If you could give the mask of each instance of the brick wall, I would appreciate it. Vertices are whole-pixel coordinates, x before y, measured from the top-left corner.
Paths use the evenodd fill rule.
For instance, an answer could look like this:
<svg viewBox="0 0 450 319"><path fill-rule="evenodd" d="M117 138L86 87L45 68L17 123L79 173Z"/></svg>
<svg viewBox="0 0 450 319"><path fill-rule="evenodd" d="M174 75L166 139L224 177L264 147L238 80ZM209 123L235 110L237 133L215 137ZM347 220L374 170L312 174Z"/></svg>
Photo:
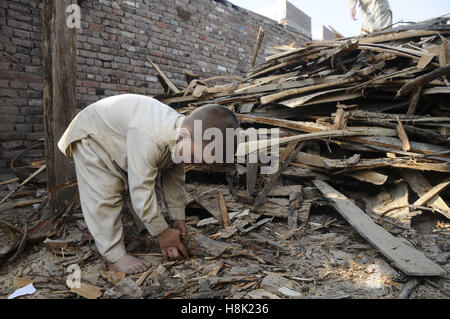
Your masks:
<svg viewBox="0 0 450 319"><path fill-rule="evenodd" d="M259 27L264 27L265 37L259 58L263 59L265 49L272 46L294 42L301 43L309 39L297 30L279 25L274 21L221 0L158 0L121 1L103 0L80 0L82 25L78 32L78 96L78 106L82 108L104 97L124 93L133 93L149 95L161 93L162 89L147 58L151 58L181 90L186 86L184 71L190 71L205 77L228 74L244 75L249 65ZM42 42L41 1L35 0L0 1L0 113L0 168L6 167L13 156L26 147L36 144L43 138L42 73ZM20 155L18 166L44 156L42 146Z"/></svg>
<svg viewBox="0 0 450 319"><path fill-rule="evenodd" d="M42 31L41 10L39 6L40 1L21 0L7 1L1 0L0 5L0 114L0 168L8 166L10 161L20 150L32 145L39 143L38 139L43 138L42 85ZM25 154L28 162L35 159L44 157L43 147L30 150Z"/></svg>

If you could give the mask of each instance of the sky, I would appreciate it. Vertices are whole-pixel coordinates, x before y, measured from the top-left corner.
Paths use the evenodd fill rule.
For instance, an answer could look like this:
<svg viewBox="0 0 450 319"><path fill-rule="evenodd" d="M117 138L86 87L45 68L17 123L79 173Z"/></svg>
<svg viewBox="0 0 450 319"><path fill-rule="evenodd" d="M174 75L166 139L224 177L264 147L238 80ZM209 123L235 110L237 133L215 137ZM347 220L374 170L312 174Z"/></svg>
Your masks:
<svg viewBox="0 0 450 319"><path fill-rule="evenodd" d="M312 30L313 38L317 39L322 25L331 26L346 37L358 35L362 24L362 17L357 7L357 21L353 21L350 17L350 10L348 6L348 0L288 0L312 18ZM417 22L444 15L450 13L450 0L389 0L390 5L393 12L393 22L403 21L408 22ZM232 3L243 8L254 11L270 5L278 1L276 0L228 0Z"/></svg>

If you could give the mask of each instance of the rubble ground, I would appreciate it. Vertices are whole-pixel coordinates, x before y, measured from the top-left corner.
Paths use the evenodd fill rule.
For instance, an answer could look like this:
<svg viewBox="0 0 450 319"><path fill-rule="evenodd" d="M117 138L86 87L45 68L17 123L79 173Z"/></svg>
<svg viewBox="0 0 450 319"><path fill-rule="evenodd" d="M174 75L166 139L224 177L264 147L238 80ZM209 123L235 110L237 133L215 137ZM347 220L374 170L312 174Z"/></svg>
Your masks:
<svg viewBox="0 0 450 319"><path fill-rule="evenodd" d="M220 239L218 234L225 231L220 222L198 227L198 222L210 216L194 203L187 207L187 221L192 230L228 244L229 248L220 257L206 256L194 256L184 261L166 261L162 258L156 241L135 232L132 220L126 212L124 216L127 248L130 252L151 262L152 266L144 279L137 285L143 274L126 276L122 274L109 272L88 232L78 206L67 216L59 233L42 243L28 246L16 260L3 266L0 272L0 289L2 298L12 293L25 280L31 280L37 291L32 295L20 298L79 298L78 294L67 287L66 281L71 273L70 265L75 264L80 267L82 282L99 288L102 293L100 298L353 298L397 298L408 278L389 264L384 257L361 237L327 204L313 205L307 222L299 224L297 229L289 232L286 219L274 218L252 231L274 241L286 250L277 247L243 233L236 233L233 237ZM448 272L450 268L448 261L449 254L448 231L449 223L442 222L435 215L427 214L414 221L412 229L401 234L413 245L425 253L427 257L438 263ZM448 298L450 291L449 275L436 278L425 278L412 292L410 298ZM25 221L32 223L39 220L34 209L19 208L0 215L0 219L18 226ZM206 189L210 190L205 196L210 201L217 200L219 192L229 196L226 186L220 187L196 183L194 188L200 191ZM250 213L237 219L254 224L262 218ZM2 247L11 243L4 232L0 232ZM65 246L50 244L65 242Z"/></svg>

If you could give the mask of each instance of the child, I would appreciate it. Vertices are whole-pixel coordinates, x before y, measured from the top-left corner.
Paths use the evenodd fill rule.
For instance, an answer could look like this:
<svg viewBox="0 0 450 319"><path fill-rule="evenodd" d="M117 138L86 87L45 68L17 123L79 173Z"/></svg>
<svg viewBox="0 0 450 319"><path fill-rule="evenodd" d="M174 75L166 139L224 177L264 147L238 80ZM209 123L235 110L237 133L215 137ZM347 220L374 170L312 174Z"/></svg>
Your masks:
<svg viewBox="0 0 450 319"><path fill-rule="evenodd" d="M203 134L207 128L218 129L225 134L227 128L239 128L239 122L234 113L226 107L218 105L207 105L199 108L188 116L183 116L168 106L150 97L131 94L125 94L106 98L88 106L75 117L58 143L59 149L69 157L73 155L75 166L82 210L86 223L100 253L106 260L111 270L132 274L144 271L150 266L146 262L127 254L124 246L121 213L123 202L123 193L129 190L132 205L135 213L151 235L157 237L163 256L167 259L181 259L188 256L188 252L182 243L180 235L184 237L188 233L185 222L184 163L195 162L211 163L211 156L203 154L204 141L198 142L194 138L195 133ZM161 173L162 189L172 223L172 228L166 222L157 203L155 189L157 173ZM202 122L201 132L194 132L194 126ZM176 152L183 162L174 163Z"/></svg>

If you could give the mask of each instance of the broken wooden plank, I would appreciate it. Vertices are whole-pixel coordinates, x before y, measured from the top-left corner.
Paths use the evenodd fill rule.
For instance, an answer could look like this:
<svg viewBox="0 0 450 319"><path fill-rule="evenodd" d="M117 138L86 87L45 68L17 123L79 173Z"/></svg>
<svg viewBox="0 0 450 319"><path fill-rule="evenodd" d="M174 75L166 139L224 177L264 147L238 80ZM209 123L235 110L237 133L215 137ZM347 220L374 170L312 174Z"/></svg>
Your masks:
<svg viewBox="0 0 450 319"><path fill-rule="evenodd" d="M240 226L236 226L237 229L242 233L248 233L264 224L273 220L273 216L272 218L266 218L259 221L253 225L247 228L244 228Z"/></svg>
<svg viewBox="0 0 450 319"><path fill-rule="evenodd" d="M222 193L219 193L219 206L221 214L221 219L225 228L227 228L231 227L228 211L224 197Z"/></svg>
<svg viewBox="0 0 450 319"><path fill-rule="evenodd" d="M147 58L150 63L159 76L170 90L171 91L175 93L179 93L181 92L170 80L160 68L154 63L152 61L148 56Z"/></svg>
<svg viewBox="0 0 450 319"><path fill-rule="evenodd" d="M433 187L427 192L420 197L413 205L420 206L424 205L437 196L447 187L450 185L450 178L447 178L446 180Z"/></svg>
<svg viewBox="0 0 450 319"><path fill-rule="evenodd" d="M0 185L4 185L14 183L19 181L19 179L17 178L13 178L3 181L0 182Z"/></svg>
<svg viewBox="0 0 450 319"><path fill-rule="evenodd" d="M408 136L405 130L403 125L398 117L397 118L397 124L398 122L397 128L398 136L402 143L402 147L403 151L410 151L411 147Z"/></svg>
<svg viewBox="0 0 450 319"><path fill-rule="evenodd" d="M304 223L308 222L310 210L313 202L313 199L307 199L303 201L302 206L298 214L298 219L303 223Z"/></svg>
<svg viewBox="0 0 450 319"><path fill-rule="evenodd" d="M444 76L448 76L450 73L450 64L447 64L447 65L440 67L435 70L424 75L418 77L410 81L403 86L397 93L397 97L399 97L407 94L412 92L415 89L420 86L422 86L427 83L439 77Z"/></svg>
<svg viewBox="0 0 450 319"><path fill-rule="evenodd" d="M386 181L388 178L388 176L380 173L368 170L362 170L344 174L361 181L366 182L376 185L383 185Z"/></svg>
<svg viewBox="0 0 450 319"><path fill-rule="evenodd" d="M257 39L251 63L252 68L255 64L257 56L263 40L264 38L264 31L262 27L260 27L258 32Z"/></svg>
<svg viewBox="0 0 450 319"><path fill-rule="evenodd" d="M450 172L450 163L438 163L430 162L426 161L422 162L418 159L405 157L400 157L396 158L385 158L365 159L361 159L359 162L352 166L348 165L346 160L340 160L326 159L325 163L326 167L337 169L344 169L347 171L369 169L380 167L386 167L407 168L417 170L429 171L446 172Z"/></svg>
<svg viewBox="0 0 450 319"><path fill-rule="evenodd" d="M344 130L331 130L298 135L287 137L264 140L260 140L245 142L239 144L236 152L236 156L243 156L253 152L259 151L259 150L284 144L290 142L296 142L327 138L350 138L356 141L364 141L363 144L374 144L371 139L383 140L384 136L386 140L389 136L384 135L391 135L391 130L381 130L377 128L374 130L370 129L366 130L358 128L348 128ZM427 149L437 149L442 150L442 148L430 144ZM391 147L398 140L394 139L389 140L390 144L384 143ZM423 143L415 143L417 146L426 144ZM354 138L357 136L366 136L358 139ZM378 136L370 136L375 133ZM378 134L374 131L378 131Z"/></svg>
<svg viewBox="0 0 450 319"><path fill-rule="evenodd" d="M71 287L70 291L71 291L85 298L90 299L98 299L102 294L103 289L87 283L82 283L81 282L80 287Z"/></svg>
<svg viewBox="0 0 450 319"><path fill-rule="evenodd" d="M423 86L418 86L412 94L411 97L409 104L408 110L407 111L407 115L411 115L416 113L417 106L418 106L423 89Z"/></svg>
<svg viewBox="0 0 450 319"><path fill-rule="evenodd" d="M216 218L212 217L204 219L203 219L198 222L196 226L199 227L208 225L213 224L218 224L220 223ZM248 216L249 211L247 208L246 210L237 212L232 212L228 214L229 216L230 221L236 218L242 217L244 216Z"/></svg>
<svg viewBox="0 0 450 319"><path fill-rule="evenodd" d="M411 229L411 221L412 217L416 216L418 212L410 211L408 198L409 196L407 184L402 182L391 188L386 188L381 192L373 196L363 196L362 199L365 203L366 207L364 211L377 221L386 221L396 226L407 230Z"/></svg>
<svg viewBox="0 0 450 319"><path fill-rule="evenodd" d="M408 169L398 169L397 171L404 180L408 183L411 188L418 196L422 196L429 191L432 187L428 181L421 173ZM434 198L428 201L428 205L433 208L442 214L447 218L450 219L450 209L443 199L439 196L435 196Z"/></svg>
<svg viewBox="0 0 450 319"><path fill-rule="evenodd" d="M267 243L270 245L279 249L286 253L290 253L289 249L272 240L265 237L257 233L250 233L249 236Z"/></svg>
<svg viewBox="0 0 450 319"><path fill-rule="evenodd" d="M3 203L16 192L23 186L33 178L43 171L46 167L46 165L43 165L43 166L34 172L27 178L14 189L10 192L0 201L0 205Z"/></svg>
<svg viewBox="0 0 450 319"><path fill-rule="evenodd" d="M7 211L16 208L30 205L38 203L41 203L47 200L47 198L34 198L32 199L18 200L4 204L0 205L0 212Z"/></svg>
<svg viewBox="0 0 450 319"><path fill-rule="evenodd" d="M218 206L211 203L206 200L203 199L198 195L194 192L191 195L193 196L194 200L206 210L219 221L223 220L222 219L221 216L221 212L219 207Z"/></svg>
<svg viewBox="0 0 450 319"><path fill-rule="evenodd" d="M420 154L432 155L429 157L449 162L450 158L448 147L439 145L435 145L421 142L410 141L411 149L409 152L401 151L402 145L401 140L390 136L365 136L357 137L345 136L345 139L363 144L371 147L375 149L379 149L385 151L385 149L389 149L391 153L395 153L412 156L421 156Z"/></svg>
<svg viewBox="0 0 450 319"><path fill-rule="evenodd" d="M302 187L301 185L278 185L280 186L276 186L273 188L271 190L268 194L268 196L275 197L279 196L280 197L288 197L291 193L295 193L299 191Z"/></svg>
<svg viewBox="0 0 450 319"><path fill-rule="evenodd" d="M151 266L149 269L142 274L136 282L137 285L139 286L146 280L150 273L154 271Z"/></svg>
<svg viewBox="0 0 450 319"><path fill-rule="evenodd" d="M337 191L325 182L314 179L313 183L322 193L327 198L331 201L336 209L358 233L368 241L397 267L407 275L412 276L441 276L446 273L441 267L425 257L423 253L408 245L388 232L380 226L374 223L374 221L350 200L342 194Z"/></svg>
<svg viewBox="0 0 450 319"><path fill-rule="evenodd" d="M402 289L397 298L398 299L408 299L413 290L422 282L422 279L418 278L414 278L405 283Z"/></svg>
<svg viewBox="0 0 450 319"><path fill-rule="evenodd" d="M277 184L282 172L286 169L303 147L304 146L304 142L302 142L298 144L296 142L295 146L296 146L294 150L287 150L291 152L289 153L285 152L289 155L283 163L279 168L276 173L272 175L269 182L260 194L258 195L252 208L252 211L255 211L264 201L267 195L272 188ZM293 145L295 144L290 144Z"/></svg>
<svg viewBox="0 0 450 319"><path fill-rule="evenodd" d="M198 234L189 234L183 241L192 256L207 256L218 257L228 249L229 245L226 243L217 241L203 235L196 233Z"/></svg>
<svg viewBox="0 0 450 319"><path fill-rule="evenodd" d="M288 228L289 230L296 229L297 227L297 223L299 216L299 212L302 206L303 198L303 192L301 184L300 186L299 184L298 189L295 193L291 193L289 197L289 201L288 220Z"/></svg>
<svg viewBox="0 0 450 319"><path fill-rule="evenodd" d="M439 34L440 32L439 31L431 30L408 30L410 31L400 32L394 32L390 34L383 35L379 35L370 37L363 38L358 41L361 43L377 43L388 42L398 40L406 39L410 38L427 36ZM444 32L449 33L448 31L444 31Z"/></svg>
<svg viewBox="0 0 450 319"><path fill-rule="evenodd" d="M260 101L262 105L270 103L274 101L282 99L286 97L311 91L325 88L347 84L351 83L355 81L352 77L347 79L345 77L344 79L340 79L334 82L326 83L294 89L291 89L265 96L261 97ZM281 104L283 104L294 108L294 103L286 102ZM320 95L328 93L328 92L320 92ZM316 97L318 93L310 96ZM300 105L299 103L295 103L295 106ZM335 92L335 90L331 90L330 92ZM303 99L307 99L304 96ZM285 103L290 103L289 105ZM298 99L295 100L298 101Z"/></svg>

